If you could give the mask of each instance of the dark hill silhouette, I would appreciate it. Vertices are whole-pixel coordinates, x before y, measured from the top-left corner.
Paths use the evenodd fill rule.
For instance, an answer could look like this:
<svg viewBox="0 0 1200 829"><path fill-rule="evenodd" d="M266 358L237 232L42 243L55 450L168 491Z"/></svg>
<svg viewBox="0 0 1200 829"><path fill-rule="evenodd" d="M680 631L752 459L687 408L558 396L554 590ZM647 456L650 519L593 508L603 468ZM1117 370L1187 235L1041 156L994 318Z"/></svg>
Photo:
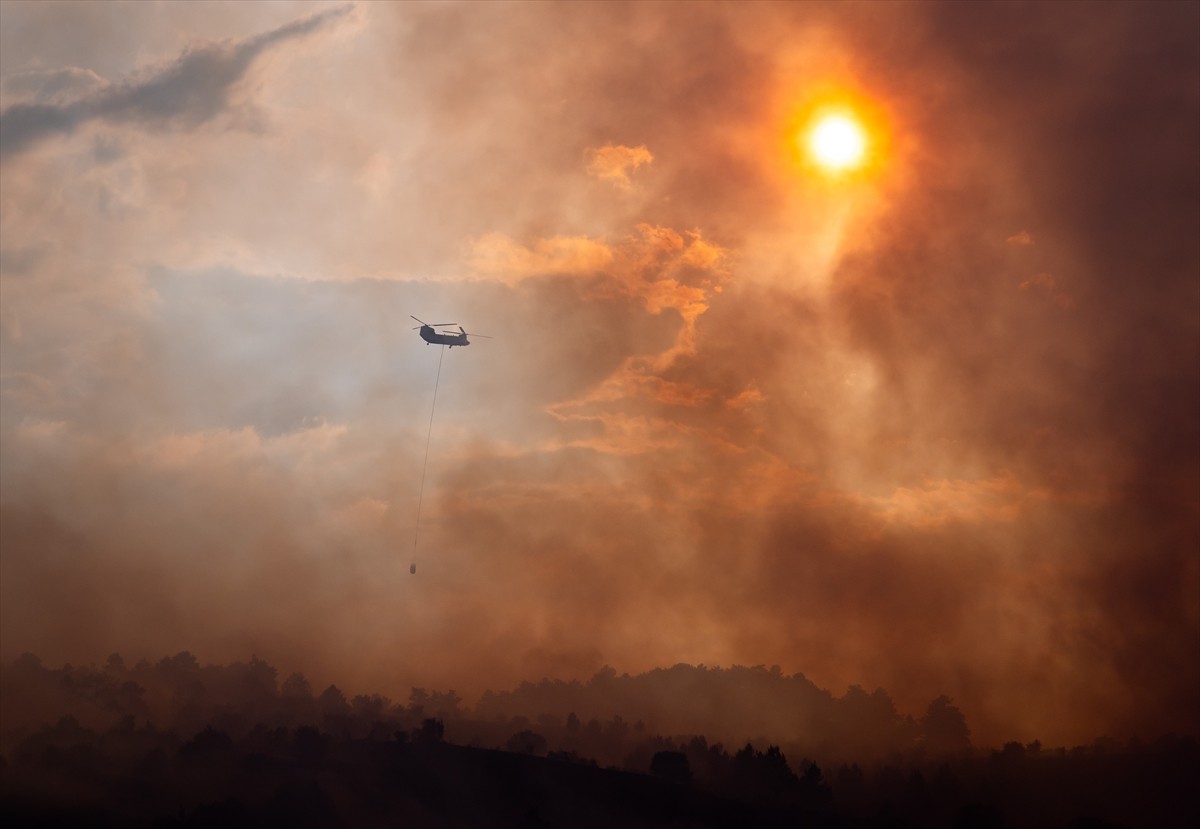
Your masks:
<svg viewBox="0 0 1200 829"><path fill-rule="evenodd" d="M17 796L6 791L0 802L0 816L7 825L118 826L140 821L156 827L326 827L349 826L594 827L667 826L730 827L841 826L831 815L807 814L791 804L734 798L649 775L521 754L436 743L350 741L337 745L331 756L317 764L298 763L296 756L239 752L171 758L165 764L150 798L143 780L136 790L126 787L139 779L108 773L109 792L128 789L125 797L95 789L88 794L30 789Z"/></svg>
<svg viewBox="0 0 1200 829"><path fill-rule="evenodd" d="M298 673L279 682L274 668L258 658L226 666L203 666L187 652L152 663L110 658L104 666L48 668L31 655L0 668L3 733L0 773L0 819L5 825L138 826L831 826L1072 826L1183 827L1200 823L1200 806L1193 782L1200 777L1200 750L1190 737L1121 745L1109 740L1068 750L1013 742L995 750L969 746L966 721L948 697L935 697L919 720L897 712L887 692L854 688L837 698L802 678L762 668L713 669L682 665L631 677L605 668L586 683L545 680L485 696L471 709L455 693L414 688L406 705L375 694L348 694L333 684L318 692Z"/></svg>
<svg viewBox="0 0 1200 829"><path fill-rule="evenodd" d="M102 666L47 668L29 654L0 669L6 732L53 721L66 714L92 727L105 727L123 716L192 734L211 724L238 735L256 723L288 727L311 725L343 737L364 736L378 724L411 724L431 715L446 722L459 741L500 746L517 731L528 730L548 740L550 749L583 751L611 763L620 762L630 737L650 733L704 736L731 744L776 742L798 752L837 760L872 760L916 750L951 753L969 749L969 730L964 716L948 697L938 696L919 719L899 712L885 690L852 687L839 697L818 687L801 674L785 675L776 667L711 668L681 664L632 676L604 667L586 682L545 679L507 691L485 692L472 709L456 693L413 688L406 705L376 694L348 695L334 684L318 691L299 673L279 681L276 669L257 657L223 666L203 665L187 651L153 662L143 660L130 667L115 654ZM578 724L572 732L567 726L571 716Z"/></svg>

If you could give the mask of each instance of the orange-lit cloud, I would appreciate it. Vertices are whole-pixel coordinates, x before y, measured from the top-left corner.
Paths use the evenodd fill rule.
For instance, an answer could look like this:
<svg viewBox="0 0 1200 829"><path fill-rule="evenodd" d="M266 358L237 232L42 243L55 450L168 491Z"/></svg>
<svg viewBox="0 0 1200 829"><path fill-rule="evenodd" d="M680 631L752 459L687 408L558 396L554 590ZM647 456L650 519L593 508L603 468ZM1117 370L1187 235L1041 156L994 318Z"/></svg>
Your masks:
<svg viewBox="0 0 1200 829"><path fill-rule="evenodd" d="M871 504L886 520L917 526L934 526L950 522L1012 522L1020 517L1022 500L1028 496L1010 475L979 481L946 481L930 482L920 487L901 487L887 497L871 498Z"/></svg>
<svg viewBox="0 0 1200 829"><path fill-rule="evenodd" d="M482 275L495 277L507 281L514 281L533 276L587 274L601 270L613 260L613 253L605 243L584 237L558 237L537 241L532 248L523 246L503 234L491 233L473 242L470 263L473 269Z"/></svg>
<svg viewBox="0 0 1200 829"><path fill-rule="evenodd" d="M650 164L654 159L653 154L643 145L632 147L621 145L607 144L601 147L587 150L587 173L600 179L609 181L617 186L627 188L631 186L630 173L645 165Z"/></svg>

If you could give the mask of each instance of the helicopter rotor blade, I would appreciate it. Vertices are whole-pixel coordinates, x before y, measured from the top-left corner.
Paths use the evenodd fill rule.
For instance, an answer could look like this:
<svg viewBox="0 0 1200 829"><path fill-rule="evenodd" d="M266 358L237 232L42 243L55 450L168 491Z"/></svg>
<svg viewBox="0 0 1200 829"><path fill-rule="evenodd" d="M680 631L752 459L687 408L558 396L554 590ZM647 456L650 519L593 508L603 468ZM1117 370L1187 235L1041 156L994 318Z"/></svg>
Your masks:
<svg viewBox="0 0 1200 829"><path fill-rule="evenodd" d="M418 318L410 314L410 318L411 318L420 323L424 327L434 327L432 328L441 327L456 326L458 323L446 323L432 324L426 323Z"/></svg>
<svg viewBox="0 0 1200 829"><path fill-rule="evenodd" d="M487 335L481 335L470 332L463 332L465 335L473 337L486 338L491 339L495 337Z"/></svg>

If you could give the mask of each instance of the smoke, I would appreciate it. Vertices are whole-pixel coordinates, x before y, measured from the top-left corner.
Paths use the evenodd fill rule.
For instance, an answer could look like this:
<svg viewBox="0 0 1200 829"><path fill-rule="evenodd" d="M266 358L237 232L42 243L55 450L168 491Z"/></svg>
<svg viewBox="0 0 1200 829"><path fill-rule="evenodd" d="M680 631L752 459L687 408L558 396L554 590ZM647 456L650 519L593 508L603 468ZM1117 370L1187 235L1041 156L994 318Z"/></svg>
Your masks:
<svg viewBox="0 0 1200 829"><path fill-rule="evenodd" d="M1167 6L1153 18L1119 7L827 6L598 6L365 6L351 32L338 9L189 51L119 86L96 86L88 66L51 66L41 88L5 75L5 89L36 97L5 108L2 271L1 653L85 662L110 651L151 655L188 649L211 661L261 654L275 664L390 693L418 684L475 694L542 676L585 679L606 663L631 674L679 663L777 665L829 689L886 686L900 710L918 712L939 693L953 697L981 743L1195 730L1200 627L1197 252L1200 96L1194 6ZM833 93L861 102L880 138L880 165L840 184L809 175L789 133L801 112ZM436 355L409 330L409 313L495 336L446 353L431 446L419 577L406 574ZM204 129L239 106L261 113L258 130ZM282 71L266 57L302 34L312 42Z"/></svg>
<svg viewBox="0 0 1200 829"><path fill-rule="evenodd" d="M66 67L52 74L38 86L39 98L49 102L16 103L0 112L0 158L6 158L52 136L69 133L94 118L116 124L134 122L149 128L193 128L211 121L230 107L231 93L259 56L280 44L303 37L349 15L353 5L327 10L240 42L214 44L188 50L175 63L146 73L144 77L116 84L106 84L69 102L55 103L52 98L68 81L78 87L78 76L94 81L100 77L86 68Z"/></svg>

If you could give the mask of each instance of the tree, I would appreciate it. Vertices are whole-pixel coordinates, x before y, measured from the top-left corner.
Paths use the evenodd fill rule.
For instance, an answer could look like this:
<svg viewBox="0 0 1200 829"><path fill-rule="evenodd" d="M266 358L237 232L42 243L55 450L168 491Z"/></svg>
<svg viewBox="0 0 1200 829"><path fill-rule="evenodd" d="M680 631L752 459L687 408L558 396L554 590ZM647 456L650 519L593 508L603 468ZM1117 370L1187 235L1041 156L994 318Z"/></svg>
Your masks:
<svg viewBox="0 0 1200 829"><path fill-rule="evenodd" d="M164 657L156 666L161 675L169 679L177 679L197 674L200 669L198 659L188 651L182 651L172 657Z"/></svg>
<svg viewBox="0 0 1200 829"><path fill-rule="evenodd" d="M318 704L322 713L328 716L344 716L349 714L350 706L341 690L332 684L323 691L318 699Z"/></svg>
<svg viewBox="0 0 1200 829"><path fill-rule="evenodd" d="M453 689L446 692L433 691L429 696L428 703L436 717L443 719L452 719L460 715L460 707L462 700Z"/></svg>
<svg viewBox="0 0 1200 829"><path fill-rule="evenodd" d="M928 749L935 752L949 753L962 751L970 747L969 731L965 718L960 709L953 705L950 697L941 695L930 703L926 713L920 720L921 738Z"/></svg>
<svg viewBox="0 0 1200 829"><path fill-rule="evenodd" d="M410 693L408 711L415 717L423 717L430 700L429 695L425 688L413 687Z"/></svg>
<svg viewBox="0 0 1200 829"><path fill-rule="evenodd" d="M650 774L670 782L681 785L689 785L692 779L690 764L686 755L678 751L658 751L652 757L650 765Z"/></svg>
<svg viewBox="0 0 1200 829"><path fill-rule="evenodd" d="M280 697L300 699L312 699L312 690L311 685L302 673L296 672L288 676L283 683L280 690Z"/></svg>
<svg viewBox="0 0 1200 829"><path fill-rule="evenodd" d="M315 725L319 720L317 702L313 695L313 690L308 680L300 673L293 673L285 679L280 688L278 703L279 712L283 720L290 725Z"/></svg>
<svg viewBox="0 0 1200 829"><path fill-rule="evenodd" d="M426 718L415 736L417 742L428 745L441 743L444 735L444 722L435 718Z"/></svg>
<svg viewBox="0 0 1200 829"><path fill-rule="evenodd" d="M350 703L354 715L365 724L373 723L384 719L391 700L378 694L365 695L361 694L355 696Z"/></svg>
<svg viewBox="0 0 1200 829"><path fill-rule="evenodd" d="M832 792L825 780L822 770L816 762L808 764L800 778L800 797L805 804L811 807L824 807L832 800Z"/></svg>

